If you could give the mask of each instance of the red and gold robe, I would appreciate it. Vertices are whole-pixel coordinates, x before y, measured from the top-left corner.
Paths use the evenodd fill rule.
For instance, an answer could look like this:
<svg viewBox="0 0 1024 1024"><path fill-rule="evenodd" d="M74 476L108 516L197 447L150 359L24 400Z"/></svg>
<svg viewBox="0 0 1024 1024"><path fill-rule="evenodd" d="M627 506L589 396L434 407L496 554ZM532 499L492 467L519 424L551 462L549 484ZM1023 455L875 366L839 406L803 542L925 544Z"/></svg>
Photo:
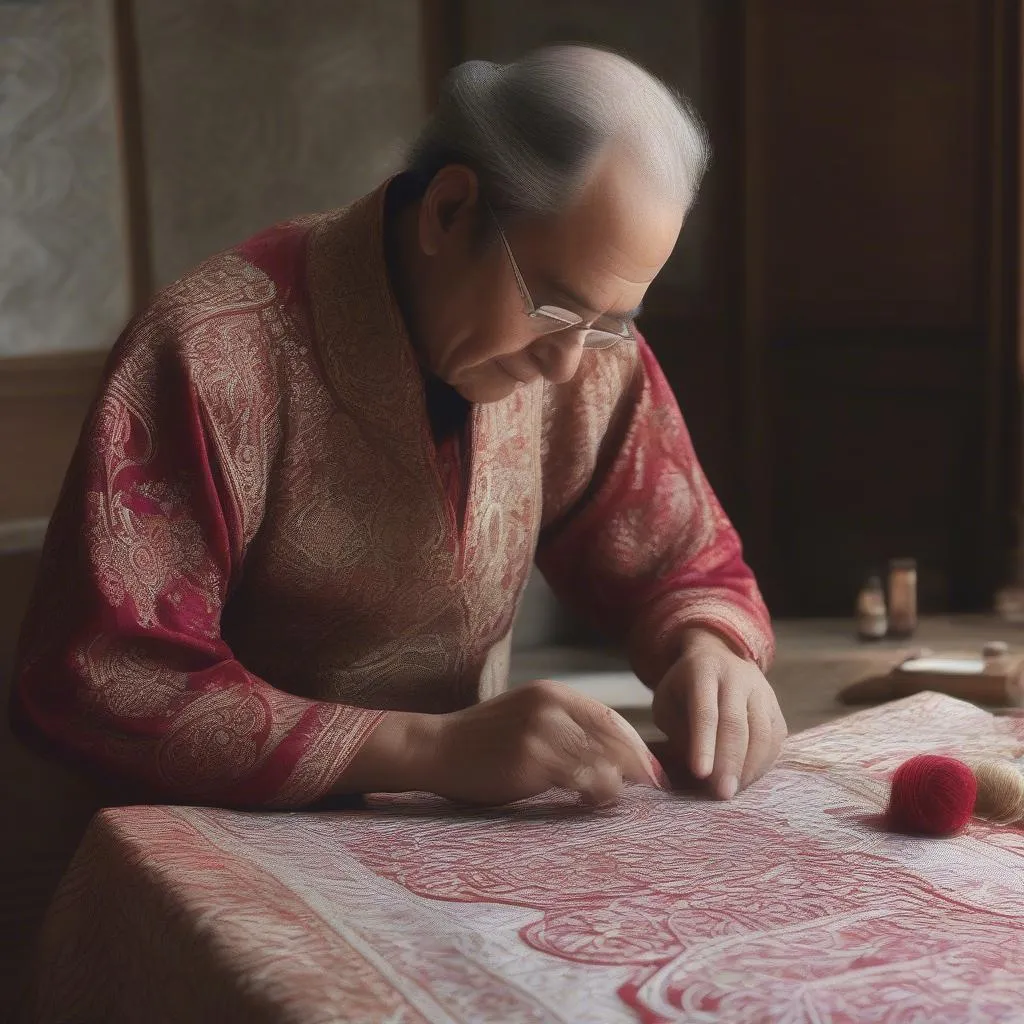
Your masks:
<svg viewBox="0 0 1024 1024"><path fill-rule="evenodd" d="M422 374L390 288L383 240L384 188L347 208L272 229L210 260L164 291L132 322L112 352L99 397L86 423L47 536L37 592L22 635L13 696L15 720L50 746L166 799L246 806L299 807L325 796L388 708L443 713L492 696L506 685L511 625L534 557L555 591L610 634L627 640L636 673L653 686L675 657L681 629L698 625L717 631L764 666L773 643L767 615L733 530L699 467L674 397L643 339L584 354L575 379L558 387L539 380L500 402L470 407L461 459L441 459L427 420Z"/></svg>

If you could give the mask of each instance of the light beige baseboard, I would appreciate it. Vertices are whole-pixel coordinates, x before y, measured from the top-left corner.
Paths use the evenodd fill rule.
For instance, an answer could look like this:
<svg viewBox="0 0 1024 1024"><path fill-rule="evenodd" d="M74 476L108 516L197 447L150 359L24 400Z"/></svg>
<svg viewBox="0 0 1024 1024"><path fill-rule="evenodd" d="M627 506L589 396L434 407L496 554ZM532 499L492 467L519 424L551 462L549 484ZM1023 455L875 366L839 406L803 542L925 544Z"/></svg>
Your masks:
<svg viewBox="0 0 1024 1024"><path fill-rule="evenodd" d="M41 548L48 524L47 518L38 518L0 521L0 555L34 551Z"/></svg>
<svg viewBox="0 0 1024 1024"><path fill-rule="evenodd" d="M33 356L0 358L0 524L48 516L55 503L82 425L99 384L106 352L75 352Z"/></svg>

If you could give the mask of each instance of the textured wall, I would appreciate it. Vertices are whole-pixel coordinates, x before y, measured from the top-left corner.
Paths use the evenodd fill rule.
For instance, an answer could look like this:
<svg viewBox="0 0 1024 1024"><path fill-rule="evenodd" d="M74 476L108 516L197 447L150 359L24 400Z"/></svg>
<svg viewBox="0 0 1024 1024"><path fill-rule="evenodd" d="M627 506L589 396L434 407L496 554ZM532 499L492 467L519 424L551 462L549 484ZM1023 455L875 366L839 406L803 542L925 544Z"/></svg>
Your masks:
<svg viewBox="0 0 1024 1024"><path fill-rule="evenodd" d="M108 0L50 0L44 3L0 3L0 357L107 347L125 319L128 289L122 190L114 96L112 32Z"/></svg>
<svg viewBox="0 0 1024 1024"><path fill-rule="evenodd" d="M158 284L166 283L203 258L282 218L344 204L369 190L395 168L421 120L423 107L418 0L135 0L155 275Z"/></svg>

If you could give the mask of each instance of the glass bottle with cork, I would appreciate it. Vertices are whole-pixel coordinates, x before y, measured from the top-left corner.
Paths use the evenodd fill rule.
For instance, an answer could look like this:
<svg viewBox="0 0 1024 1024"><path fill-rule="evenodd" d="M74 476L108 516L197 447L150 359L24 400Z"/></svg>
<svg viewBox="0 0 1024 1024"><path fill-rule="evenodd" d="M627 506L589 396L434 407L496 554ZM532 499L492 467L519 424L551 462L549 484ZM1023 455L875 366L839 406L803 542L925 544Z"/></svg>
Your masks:
<svg viewBox="0 0 1024 1024"><path fill-rule="evenodd" d="M916 630L918 623L917 578L917 564L915 559L907 558L900 558L889 561L889 636L904 638L911 636Z"/></svg>
<svg viewBox="0 0 1024 1024"><path fill-rule="evenodd" d="M888 620L884 590L881 577L874 573L867 578L858 595L856 611L858 636L865 641L879 640L885 637L888 630Z"/></svg>

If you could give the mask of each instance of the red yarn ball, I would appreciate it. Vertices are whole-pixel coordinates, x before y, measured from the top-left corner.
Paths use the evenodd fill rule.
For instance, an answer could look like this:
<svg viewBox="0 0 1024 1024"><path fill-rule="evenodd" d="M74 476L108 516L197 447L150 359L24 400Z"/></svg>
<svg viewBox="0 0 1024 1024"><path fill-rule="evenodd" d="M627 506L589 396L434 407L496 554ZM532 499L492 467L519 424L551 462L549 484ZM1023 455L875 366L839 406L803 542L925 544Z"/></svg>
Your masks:
<svg viewBox="0 0 1024 1024"><path fill-rule="evenodd" d="M887 816L890 826L901 832L940 836L949 835L958 831L966 824L972 815L977 793L977 782L971 769L961 761L947 756L924 754L913 757L900 766L893 775Z"/></svg>

